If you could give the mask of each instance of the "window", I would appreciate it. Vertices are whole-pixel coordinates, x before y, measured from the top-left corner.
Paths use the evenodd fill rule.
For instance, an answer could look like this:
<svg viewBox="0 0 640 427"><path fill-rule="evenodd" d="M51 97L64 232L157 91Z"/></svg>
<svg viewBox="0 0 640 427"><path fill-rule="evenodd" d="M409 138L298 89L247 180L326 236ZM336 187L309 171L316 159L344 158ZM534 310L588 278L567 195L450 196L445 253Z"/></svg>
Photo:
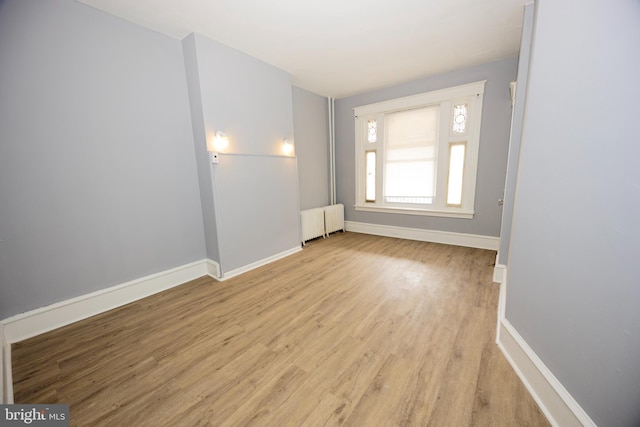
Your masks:
<svg viewBox="0 0 640 427"><path fill-rule="evenodd" d="M473 218L477 163L482 103L485 81L387 101L355 108L356 142L356 210L469 218Z"/></svg>
<svg viewBox="0 0 640 427"><path fill-rule="evenodd" d="M365 202L376 202L376 190L375 186L376 182L376 151L366 151L365 155L366 167L365 174L366 172L365 191Z"/></svg>
<svg viewBox="0 0 640 427"><path fill-rule="evenodd" d="M416 109L392 113L385 115L384 125L386 130L385 141L384 186L384 200L389 203L404 203L427 204L432 203L435 196L437 132L439 111L437 107L430 106Z"/></svg>

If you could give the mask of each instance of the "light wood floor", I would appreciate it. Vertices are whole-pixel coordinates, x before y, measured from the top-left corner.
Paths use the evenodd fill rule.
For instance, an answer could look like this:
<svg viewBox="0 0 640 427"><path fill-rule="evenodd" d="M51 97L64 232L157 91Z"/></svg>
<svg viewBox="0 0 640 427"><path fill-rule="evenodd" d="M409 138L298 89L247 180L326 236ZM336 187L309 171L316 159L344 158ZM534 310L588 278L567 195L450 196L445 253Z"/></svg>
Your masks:
<svg viewBox="0 0 640 427"><path fill-rule="evenodd" d="M547 421L496 346L495 337L498 286L490 280L496 252L348 233L310 242L302 252L221 283L206 277L95 317L13 345L12 353L15 401L27 403L69 403L71 410L71 425L94 426L248 426L320 426L329 425L372 426L547 426Z"/></svg>

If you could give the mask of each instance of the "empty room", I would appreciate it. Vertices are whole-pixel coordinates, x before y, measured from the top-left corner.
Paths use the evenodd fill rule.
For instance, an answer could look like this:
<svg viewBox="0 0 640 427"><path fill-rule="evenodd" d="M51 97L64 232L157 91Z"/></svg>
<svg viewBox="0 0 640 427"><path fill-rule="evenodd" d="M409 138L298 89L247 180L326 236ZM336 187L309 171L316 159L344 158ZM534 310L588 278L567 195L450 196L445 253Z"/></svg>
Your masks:
<svg viewBox="0 0 640 427"><path fill-rule="evenodd" d="M338 1L329 2L198 0L0 0L0 424L96 426L640 426L640 167L640 145L630 108L640 99L640 2L634 0Z"/></svg>

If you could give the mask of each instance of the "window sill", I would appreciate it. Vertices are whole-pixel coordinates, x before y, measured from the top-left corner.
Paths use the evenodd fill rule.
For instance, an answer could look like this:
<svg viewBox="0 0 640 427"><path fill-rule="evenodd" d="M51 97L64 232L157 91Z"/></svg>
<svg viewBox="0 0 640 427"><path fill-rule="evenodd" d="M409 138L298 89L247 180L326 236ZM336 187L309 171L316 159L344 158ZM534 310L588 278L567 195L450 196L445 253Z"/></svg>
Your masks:
<svg viewBox="0 0 640 427"><path fill-rule="evenodd" d="M355 205L354 207L356 211L401 214L410 215L433 216L465 219L472 219L474 215L474 211L462 210L442 210L428 209L406 208L379 206Z"/></svg>

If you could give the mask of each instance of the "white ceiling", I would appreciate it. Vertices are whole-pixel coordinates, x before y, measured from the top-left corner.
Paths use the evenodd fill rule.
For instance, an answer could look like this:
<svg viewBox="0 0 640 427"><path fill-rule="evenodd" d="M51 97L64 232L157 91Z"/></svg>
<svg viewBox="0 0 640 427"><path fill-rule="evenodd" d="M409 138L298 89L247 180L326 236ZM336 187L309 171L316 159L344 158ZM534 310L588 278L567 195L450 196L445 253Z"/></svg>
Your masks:
<svg viewBox="0 0 640 427"><path fill-rule="evenodd" d="M531 0L361 0L191 0L78 0L83 3L179 39L196 32L264 61L290 73L294 84L321 95L338 98L435 74L517 55L519 48L523 5Z"/></svg>

